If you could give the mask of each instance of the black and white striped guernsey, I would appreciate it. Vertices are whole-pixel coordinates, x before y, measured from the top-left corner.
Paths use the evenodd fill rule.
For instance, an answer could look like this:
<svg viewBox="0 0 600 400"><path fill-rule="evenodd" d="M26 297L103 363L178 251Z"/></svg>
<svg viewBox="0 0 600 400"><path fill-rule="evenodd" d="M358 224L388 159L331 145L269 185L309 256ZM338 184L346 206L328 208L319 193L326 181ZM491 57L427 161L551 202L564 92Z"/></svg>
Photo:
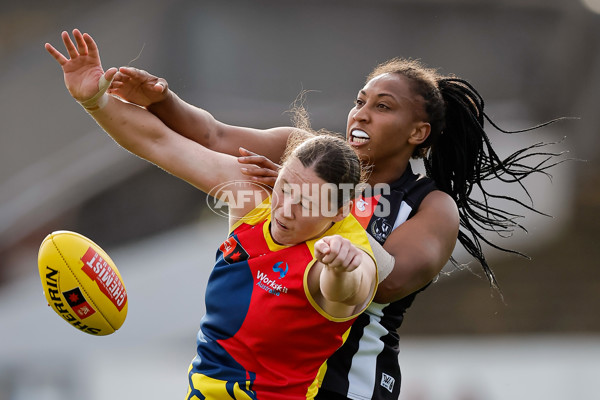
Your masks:
<svg viewBox="0 0 600 400"><path fill-rule="evenodd" d="M405 311L412 303L418 291L398 301L387 304L372 303L368 308L355 322L345 343L327 362L327 370L317 399L347 398L357 400L397 400L400 392L399 341L397 330L402 323ZM364 221L365 229L382 245L392 231L414 215L424 197L436 188L434 182L429 178L413 173L410 164L404 174L396 181L392 183L388 192L374 197L366 193L364 198L357 199L353 213L358 214L360 209L370 211L370 217L356 218ZM389 207L389 212L377 213L373 202Z"/></svg>

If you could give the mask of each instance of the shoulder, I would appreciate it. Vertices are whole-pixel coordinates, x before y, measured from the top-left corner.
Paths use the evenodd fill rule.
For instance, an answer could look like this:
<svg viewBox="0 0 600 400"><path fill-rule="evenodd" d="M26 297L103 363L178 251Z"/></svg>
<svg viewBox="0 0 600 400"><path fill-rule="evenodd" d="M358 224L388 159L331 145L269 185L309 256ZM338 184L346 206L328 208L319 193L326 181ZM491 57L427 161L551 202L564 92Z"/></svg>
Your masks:
<svg viewBox="0 0 600 400"><path fill-rule="evenodd" d="M460 219L457 205L450 195L440 190L433 190L424 197L419 206L414 217L417 221L433 223L441 230L445 226L453 231L458 228L459 221Z"/></svg>
<svg viewBox="0 0 600 400"><path fill-rule="evenodd" d="M423 208L435 208L440 207L443 209L440 211L445 211L453 214L457 214L458 212L457 204L451 196L444 192L436 189L428 193L423 199L419 208L420 211Z"/></svg>
<svg viewBox="0 0 600 400"><path fill-rule="evenodd" d="M414 215L392 232L386 241L385 248L393 247L401 243L430 240L453 246L457 238L460 220L457 204L449 194L439 190L433 190L424 197Z"/></svg>

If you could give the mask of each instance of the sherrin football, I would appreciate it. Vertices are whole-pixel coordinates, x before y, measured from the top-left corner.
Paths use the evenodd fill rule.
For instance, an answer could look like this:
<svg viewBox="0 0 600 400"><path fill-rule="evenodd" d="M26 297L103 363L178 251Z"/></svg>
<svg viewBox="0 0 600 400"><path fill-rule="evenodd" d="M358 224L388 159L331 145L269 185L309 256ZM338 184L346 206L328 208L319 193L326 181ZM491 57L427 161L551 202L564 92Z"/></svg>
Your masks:
<svg viewBox="0 0 600 400"><path fill-rule="evenodd" d="M48 235L41 244L38 256L38 267L45 296L48 303L58 315L75 328L88 334L101 336L112 334L121 327L125 320L128 308L127 292L120 274L115 264L102 248L91 240L80 234L68 231L57 231Z"/></svg>

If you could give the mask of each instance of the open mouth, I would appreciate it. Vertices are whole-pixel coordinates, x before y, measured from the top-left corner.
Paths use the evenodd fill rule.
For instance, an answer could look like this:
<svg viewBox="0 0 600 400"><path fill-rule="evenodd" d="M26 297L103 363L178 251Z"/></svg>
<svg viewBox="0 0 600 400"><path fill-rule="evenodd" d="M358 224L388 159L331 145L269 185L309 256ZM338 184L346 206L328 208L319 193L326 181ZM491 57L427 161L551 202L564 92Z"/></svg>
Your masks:
<svg viewBox="0 0 600 400"><path fill-rule="evenodd" d="M350 139L350 143L354 144L359 145L366 143L370 140L370 136L365 132L361 130L356 129L351 132Z"/></svg>

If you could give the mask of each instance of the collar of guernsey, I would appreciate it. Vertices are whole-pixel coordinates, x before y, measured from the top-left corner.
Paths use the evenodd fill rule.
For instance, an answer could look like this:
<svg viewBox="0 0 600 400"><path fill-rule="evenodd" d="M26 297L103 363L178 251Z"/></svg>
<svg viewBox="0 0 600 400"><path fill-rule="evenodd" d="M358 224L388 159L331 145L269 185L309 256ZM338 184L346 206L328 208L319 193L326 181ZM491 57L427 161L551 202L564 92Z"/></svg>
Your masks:
<svg viewBox="0 0 600 400"><path fill-rule="evenodd" d="M365 230L351 213L345 218L341 222L337 222L322 235L319 237L306 241L306 245L310 248L311 254L314 254L314 244L323 237L338 234L351 241L353 245L367 253L374 261L377 267L377 262L374 255ZM253 226L265 221L263 225L263 234L268 246L271 251L277 251L291 246L283 245L278 244L273 240L269 229L271 221L271 195L229 228L229 234L233 233L237 228L244 224Z"/></svg>

